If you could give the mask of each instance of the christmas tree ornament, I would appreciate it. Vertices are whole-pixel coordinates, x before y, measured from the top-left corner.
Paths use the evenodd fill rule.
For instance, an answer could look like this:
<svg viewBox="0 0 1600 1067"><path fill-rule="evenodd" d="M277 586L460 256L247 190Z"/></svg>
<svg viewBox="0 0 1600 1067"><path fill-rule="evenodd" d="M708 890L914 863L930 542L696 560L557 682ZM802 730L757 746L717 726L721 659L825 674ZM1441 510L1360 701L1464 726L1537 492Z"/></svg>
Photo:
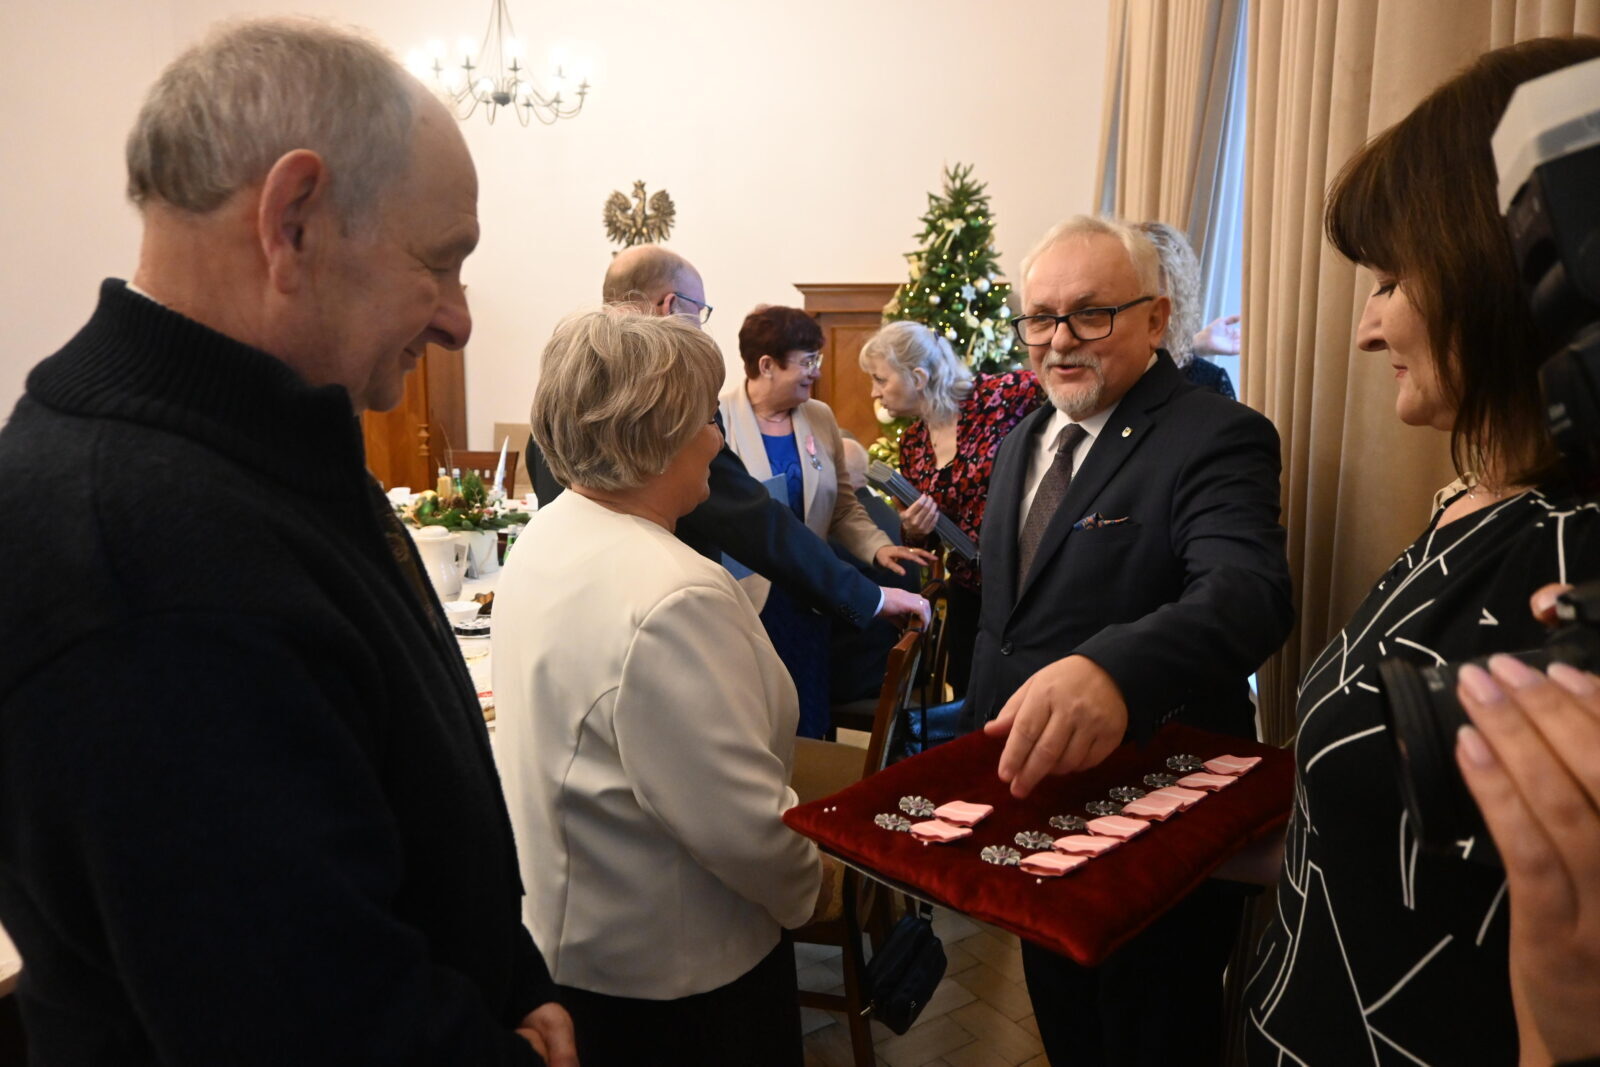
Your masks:
<svg viewBox="0 0 1600 1067"><path fill-rule="evenodd" d="M1011 311L1005 306L1012 287L1000 280L997 252L993 244L994 222L984 184L973 181L971 165L958 165L945 170L942 192L927 194L928 209L922 217L921 248L905 254L914 277L902 286L885 311L885 321L908 320L920 322L951 341L958 355L978 372L991 372L1016 368L1009 331L1003 324Z"/></svg>
<svg viewBox="0 0 1600 1067"><path fill-rule="evenodd" d="M973 180L971 164L945 168L942 191L927 193L927 211L921 216L920 248L904 253L908 266L907 280L883 309L883 321L917 321L951 342L957 357L978 372L987 373L1019 369L1012 332L1007 325L1011 285L1001 280L994 240L994 219L984 185ZM909 422L890 419L878 404L874 407L882 426L881 436L868 447L869 456L897 466L899 442Z"/></svg>

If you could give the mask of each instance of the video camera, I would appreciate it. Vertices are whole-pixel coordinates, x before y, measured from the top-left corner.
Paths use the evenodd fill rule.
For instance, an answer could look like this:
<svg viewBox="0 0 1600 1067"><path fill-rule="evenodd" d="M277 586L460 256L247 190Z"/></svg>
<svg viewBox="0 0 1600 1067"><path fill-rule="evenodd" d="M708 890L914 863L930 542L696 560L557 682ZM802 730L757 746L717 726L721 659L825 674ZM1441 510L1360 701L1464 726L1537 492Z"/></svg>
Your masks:
<svg viewBox="0 0 1600 1067"><path fill-rule="evenodd" d="M1597 58L1524 83L1516 90L1492 139L1499 176L1499 199L1546 357L1541 373L1549 429L1579 490L1591 498L1600 486L1600 192L1600 62ZM1456 734L1468 720L1455 695L1460 663L1421 668L1390 657L1379 668L1389 732L1398 750L1402 791L1413 831L1424 846L1440 851L1458 849L1463 841L1477 839L1468 856L1495 864L1499 861L1477 808L1457 770L1454 758ZM1581 584L1562 597L1557 612L1564 624L1540 649L1512 653L1539 670L1559 661L1590 671L1600 669L1600 582Z"/></svg>

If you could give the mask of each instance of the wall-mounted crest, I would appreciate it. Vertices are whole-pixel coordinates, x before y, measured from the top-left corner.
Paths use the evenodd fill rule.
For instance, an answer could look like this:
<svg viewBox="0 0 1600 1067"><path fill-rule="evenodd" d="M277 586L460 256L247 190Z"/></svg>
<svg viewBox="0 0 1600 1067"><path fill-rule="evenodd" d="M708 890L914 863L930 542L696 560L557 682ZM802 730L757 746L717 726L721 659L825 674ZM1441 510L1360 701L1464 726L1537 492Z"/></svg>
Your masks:
<svg viewBox="0 0 1600 1067"><path fill-rule="evenodd" d="M675 206L669 194L664 189L651 194L647 202L644 181L635 181L631 200L620 191L614 191L604 204L603 217L608 239L627 248L638 244L663 242L670 233L675 217Z"/></svg>

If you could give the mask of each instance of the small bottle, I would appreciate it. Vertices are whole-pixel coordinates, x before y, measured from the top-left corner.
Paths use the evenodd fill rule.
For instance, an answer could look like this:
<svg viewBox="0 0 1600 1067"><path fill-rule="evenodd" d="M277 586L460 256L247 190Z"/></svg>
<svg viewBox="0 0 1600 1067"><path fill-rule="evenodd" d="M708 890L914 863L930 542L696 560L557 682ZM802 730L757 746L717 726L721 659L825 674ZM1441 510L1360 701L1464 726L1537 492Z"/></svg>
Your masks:
<svg viewBox="0 0 1600 1067"><path fill-rule="evenodd" d="M440 466L437 471L437 479L435 489L436 495L442 498L447 497L451 495L451 484L444 467Z"/></svg>
<svg viewBox="0 0 1600 1067"><path fill-rule="evenodd" d="M461 477L459 468L451 468L451 476L452 486L454 495L461 495Z"/></svg>

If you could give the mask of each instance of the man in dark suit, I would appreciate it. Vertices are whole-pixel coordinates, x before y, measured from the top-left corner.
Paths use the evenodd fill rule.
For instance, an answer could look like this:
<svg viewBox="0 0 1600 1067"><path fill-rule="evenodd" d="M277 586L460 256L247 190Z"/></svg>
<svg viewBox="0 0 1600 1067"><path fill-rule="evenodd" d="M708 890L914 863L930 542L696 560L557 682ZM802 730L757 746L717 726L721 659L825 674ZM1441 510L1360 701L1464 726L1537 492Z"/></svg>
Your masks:
<svg viewBox="0 0 1600 1067"><path fill-rule="evenodd" d="M927 602L916 592L890 586L879 587L847 563L835 557L831 549L749 475L739 458L724 445L710 466L708 500L677 523L676 536L706 557L719 561L725 554L780 586L805 605L864 629L875 617L917 616L926 627L930 617ZM706 302L703 282L697 270L682 256L656 245L640 245L617 254L606 272L603 293L607 304L632 304L645 314L684 316L702 324L709 319L713 308ZM547 504L564 489L550 474L531 436L525 454L540 505Z"/></svg>
<svg viewBox="0 0 1600 1067"><path fill-rule="evenodd" d="M1160 293L1157 253L1144 237L1121 223L1079 216L1053 229L1023 264L1023 314L1014 325L1052 404L1028 416L1001 445L992 477L984 528L985 580L967 712L968 723L1008 739L997 771L1023 797L1045 776L1094 766L1125 740L1145 740L1168 718L1243 737L1254 735L1248 676L1287 636L1293 613L1279 512L1279 442L1271 423L1245 406L1187 384L1160 344L1170 310ZM1045 1048L1055 1063L1159 1064L1215 1062L1220 1055L1221 976L1241 917L1242 889L1209 881L1094 970L1025 943L1024 968Z"/></svg>
<svg viewBox="0 0 1600 1067"><path fill-rule="evenodd" d="M883 682L888 653L900 636L899 629L887 620L875 620L863 630L835 618L830 639L829 700L836 705L877 696ZM846 472L851 488L876 525L897 545L902 543L899 515L891 505L868 488L866 474L869 458L864 448L848 430L842 430ZM914 570L898 577L886 568L858 560L842 543L830 540L828 544L836 556L877 584L915 592L921 588L921 574Z"/></svg>

